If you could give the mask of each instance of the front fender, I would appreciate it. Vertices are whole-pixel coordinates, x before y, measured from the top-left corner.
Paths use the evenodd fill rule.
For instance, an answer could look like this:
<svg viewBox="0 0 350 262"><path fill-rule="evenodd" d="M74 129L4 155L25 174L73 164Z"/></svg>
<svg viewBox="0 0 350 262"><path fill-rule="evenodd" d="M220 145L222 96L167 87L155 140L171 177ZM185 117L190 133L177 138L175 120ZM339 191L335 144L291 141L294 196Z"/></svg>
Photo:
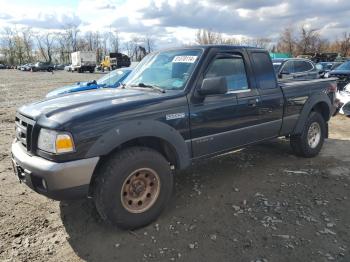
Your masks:
<svg viewBox="0 0 350 262"><path fill-rule="evenodd" d="M122 123L109 130L97 140L87 153L86 157L107 155L120 145L133 139L144 137L155 137L167 141L175 149L180 169L187 167L190 163L190 154L184 139L178 131L172 127L164 123L153 120L137 120L124 123Z"/></svg>
<svg viewBox="0 0 350 262"><path fill-rule="evenodd" d="M325 93L317 93L308 98L300 114L299 120L298 121L294 129L293 134L300 134L302 131L310 113L315 106L320 103L326 104L328 108L328 113L326 120L327 121L330 119L332 110L332 105L330 100L327 94Z"/></svg>

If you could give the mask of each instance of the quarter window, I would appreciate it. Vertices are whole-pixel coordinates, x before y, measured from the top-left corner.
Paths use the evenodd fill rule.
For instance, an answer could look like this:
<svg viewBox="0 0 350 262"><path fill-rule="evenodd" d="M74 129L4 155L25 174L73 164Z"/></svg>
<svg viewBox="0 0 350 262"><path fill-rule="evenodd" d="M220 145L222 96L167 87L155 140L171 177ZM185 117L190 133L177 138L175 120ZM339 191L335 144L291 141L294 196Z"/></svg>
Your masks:
<svg viewBox="0 0 350 262"><path fill-rule="evenodd" d="M271 60L268 54L264 52L254 52L253 54L252 52L253 64L254 72L258 87L261 89L270 89L275 88L277 87L276 82L275 74L273 69L272 67ZM285 68L285 64L283 68Z"/></svg>
<svg viewBox="0 0 350 262"><path fill-rule="evenodd" d="M227 82L227 86L229 91L244 90L248 90L248 83L247 76L244 64L243 58L239 56L226 56L224 57L217 57L210 65L205 75L205 78L221 77L225 77Z"/></svg>

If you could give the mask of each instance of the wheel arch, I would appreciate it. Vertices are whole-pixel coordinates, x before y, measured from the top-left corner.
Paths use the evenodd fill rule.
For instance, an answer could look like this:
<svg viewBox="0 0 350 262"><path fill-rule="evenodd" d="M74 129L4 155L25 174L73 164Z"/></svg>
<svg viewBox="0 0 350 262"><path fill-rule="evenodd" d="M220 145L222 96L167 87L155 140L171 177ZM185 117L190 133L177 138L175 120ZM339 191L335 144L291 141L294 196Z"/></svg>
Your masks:
<svg viewBox="0 0 350 262"><path fill-rule="evenodd" d="M176 168L183 169L190 165L190 154L189 149L185 141L179 132L171 126L161 122L153 120L140 120L138 121L131 121L117 126L109 130L97 140L87 153L86 157L100 156L102 161L110 154L127 147L132 146L143 146L155 149L163 155Z"/></svg>
<svg viewBox="0 0 350 262"><path fill-rule="evenodd" d="M305 104L302 110L298 121L293 131L293 134L299 134L301 133L306 122L309 116L312 111L315 111L321 114L325 121L326 122L328 122L331 116L331 108L332 106L329 97L324 93L317 93L309 98Z"/></svg>

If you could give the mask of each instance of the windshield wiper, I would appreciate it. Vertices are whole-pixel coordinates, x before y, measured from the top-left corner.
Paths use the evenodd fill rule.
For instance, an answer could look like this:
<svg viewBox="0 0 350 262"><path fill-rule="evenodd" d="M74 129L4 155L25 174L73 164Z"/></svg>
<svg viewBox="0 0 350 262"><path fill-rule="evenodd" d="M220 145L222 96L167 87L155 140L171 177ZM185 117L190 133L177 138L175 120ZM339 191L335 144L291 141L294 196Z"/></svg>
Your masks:
<svg viewBox="0 0 350 262"><path fill-rule="evenodd" d="M131 85L131 87L135 87L148 88L159 91L159 92L164 93L166 92L165 89L162 88L158 86L145 84L143 83L139 83L135 85Z"/></svg>

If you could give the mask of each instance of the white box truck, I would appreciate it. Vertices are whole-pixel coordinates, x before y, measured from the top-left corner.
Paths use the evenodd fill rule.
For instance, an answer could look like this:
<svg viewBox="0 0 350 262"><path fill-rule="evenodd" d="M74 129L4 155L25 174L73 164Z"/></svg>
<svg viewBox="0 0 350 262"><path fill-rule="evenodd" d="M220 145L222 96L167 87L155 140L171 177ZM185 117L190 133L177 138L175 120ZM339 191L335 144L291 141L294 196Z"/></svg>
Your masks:
<svg viewBox="0 0 350 262"><path fill-rule="evenodd" d="M79 51L71 53L72 68L72 72L76 71L80 73L87 71L88 71L92 74L95 70L96 64L96 52L94 51Z"/></svg>

